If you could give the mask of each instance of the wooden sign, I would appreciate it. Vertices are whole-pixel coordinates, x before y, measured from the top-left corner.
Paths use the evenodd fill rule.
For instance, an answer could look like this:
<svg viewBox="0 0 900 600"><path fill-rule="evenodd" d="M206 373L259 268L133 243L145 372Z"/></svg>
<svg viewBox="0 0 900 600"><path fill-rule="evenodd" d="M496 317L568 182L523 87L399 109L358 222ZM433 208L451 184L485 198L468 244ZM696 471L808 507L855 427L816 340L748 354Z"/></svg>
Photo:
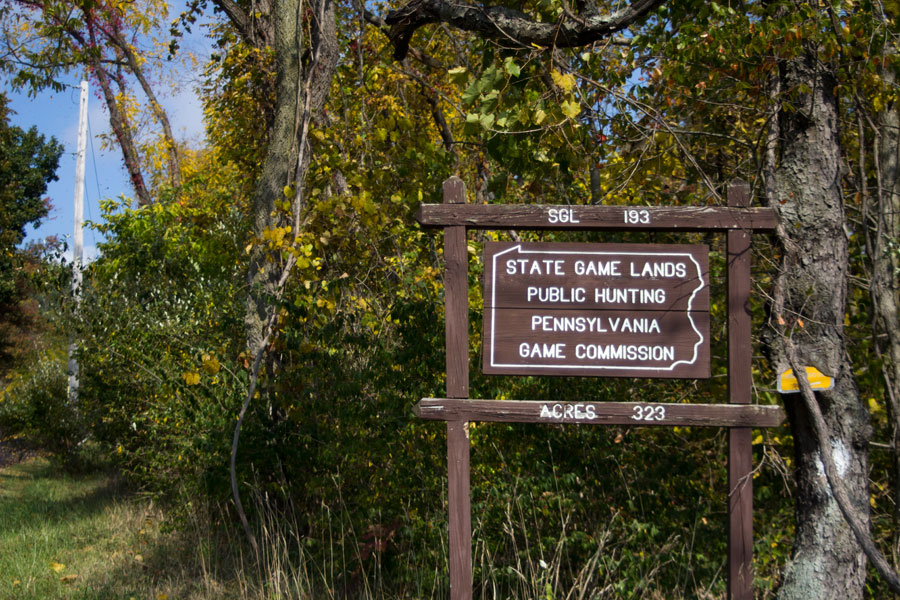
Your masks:
<svg viewBox="0 0 900 600"><path fill-rule="evenodd" d="M708 247L696 245L521 243L489 242L485 244L484 336L484 374L611 376L665 378L709 378L709 334Z"/></svg>
<svg viewBox="0 0 900 600"><path fill-rule="evenodd" d="M691 427L698 426L736 427L778 427L786 417L784 411L778 406L678 403L592 402L570 402L429 398L424 398L416 405L415 412L420 418L431 420L457 420L486 422L567 423L589 425L671 426Z"/></svg>
<svg viewBox="0 0 900 600"><path fill-rule="evenodd" d="M774 230L778 222L773 209L733 206L712 206L702 207L581 205L577 206L543 205L503 205L493 204L467 205L459 203L423 204L416 213L417 222L427 227L463 226L474 229L609 230L718 231Z"/></svg>
<svg viewBox="0 0 900 600"><path fill-rule="evenodd" d="M464 183L456 176L443 182L444 205L423 205L415 217L423 226L444 228L446 365L446 398L422 398L416 409L420 418L447 421L450 600L473 599L469 421L592 425L728 426L728 599L753 600L753 479L752 428L774 426L785 419L781 408L752 405L750 234L755 231L772 231L778 223L774 208L750 208L750 185L737 181L728 186L728 206L686 207L559 206L555 205L467 205ZM605 230L640 230L725 232L727 240L728 372L729 404L684 404L490 400L469 398L468 251L466 232L470 229ZM485 318L485 372L545 375L615 375L653 377L709 377L707 247L683 246L494 243L486 245Z"/></svg>
<svg viewBox="0 0 900 600"><path fill-rule="evenodd" d="M833 388L834 384L834 380L814 367L805 367L806 375L812 390L828 390ZM777 388L780 393L800 393L799 383L792 369L789 369L779 376Z"/></svg>

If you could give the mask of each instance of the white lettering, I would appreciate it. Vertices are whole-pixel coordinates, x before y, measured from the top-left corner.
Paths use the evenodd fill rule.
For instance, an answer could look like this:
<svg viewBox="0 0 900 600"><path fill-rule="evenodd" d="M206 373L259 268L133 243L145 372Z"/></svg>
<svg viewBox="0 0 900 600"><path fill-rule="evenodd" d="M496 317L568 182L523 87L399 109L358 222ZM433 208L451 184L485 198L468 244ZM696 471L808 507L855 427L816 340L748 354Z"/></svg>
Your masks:
<svg viewBox="0 0 900 600"><path fill-rule="evenodd" d="M578 275L615 277L622 276L619 270L621 261L616 260L614 261L590 261L576 260L574 264L575 273Z"/></svg>
<svg viewBox="0 0 900 600"><path fill-rule="evenodd" d="M548 210L548 220L550 224L567 223L577 224L581 222L575 217L574 209L568 208L559 208L561 209L552 208Z"/></svg>
<svg viewBox="0 0 900 600"><path fill-rule="evenodd" d="M674 346L623 345L577 344L575 348L575 359L604 361L609 360L622 360L646 362L650 361L659 362L669 362L675 359Z"/></svg>
<svg viewBox="0 0 900 600"><path fill-rule="evenodd" d="M666 302L666 289L617 288L606 288L595 288L595 302L599 304L662 304Z"/></svg>
<svg viewBox="0 0 900 600"><path fill-rule="evenodd" d="M624 222L632 224L649 224L650 220L650 214L648 210L627 209L624 214Z"/></svg>
<svg viewBox="0 0 900 600"><path fill-rule="evenodd" d="M586 292L585 288L568 288L552 286L548 287L534 286L528 286L526 290L526 300L529 302L536 301L544 303L569 303L578 302L582 303L586 301Z"/></svg>
<svg viewBox="0 0 900 600"><path fill-rule="evenodd" d="M684 278L688 272L685 263L681 262L677 263L669 262L651 262L647 261L640 270L637 270L633 262L630 266L630 273L632 277L657 278Z"/></svg>
<svg viewBox="0 0 900 600"><path fill-rule="evenodd" d="M508 275L533 275L542 276L546 275L563 276L565 275L564 267L565 259L540 259L518 258L509 258L506 262L505 270Z"/></svg>
<svg viewBox="0 0 900 600"><path fill-rule="evenodd" d="M570 316L531 315L531 331L554 332L605 333L608 331L603 325L602 317Z"/></svg>
<svg viewBox="0 0 900 600"><path fill-rule="evenodd" d="M596 407L592 404L558 404L551 405L543 404L540 411L540 419L552 419L593 420L597 418Z"/></svg>
<svg viewBox="0 0 900 600"><path fill-rule="evenodd" d="M566 343L546 344L539 343L531 344L524 342L519 345L519 356L522 358L545 358L566 359L564 352Z"/></svg>
<svg viewBox="0 0 900 600"><path fill-rule="evenodd" d="M630 419L637 421L662 421L666 419L665 411L665 407L661 405L635 405L633 408L633 414Z"/></svg>

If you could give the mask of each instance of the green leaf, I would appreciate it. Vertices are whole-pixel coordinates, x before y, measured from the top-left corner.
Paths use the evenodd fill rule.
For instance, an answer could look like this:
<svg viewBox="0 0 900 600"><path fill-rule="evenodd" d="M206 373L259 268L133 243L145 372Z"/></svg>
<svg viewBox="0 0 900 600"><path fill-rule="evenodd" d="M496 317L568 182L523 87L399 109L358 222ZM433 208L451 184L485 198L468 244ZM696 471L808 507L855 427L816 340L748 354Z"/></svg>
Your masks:
<svg viewBox="0 0 900 600"><path fill-rule="evenodd" d="M456 85L462 85L466 83L468 79L469 74L467 68L463 66L459 66L448 70L448 76L451 82Z"/></svg>
<svg viewBox="0 0 900 600"><path fill-rule="evenodd" d="M464 105L469 106L473 104L476 101L482 90L483 84L481 80L477 80L465 90L461 96L461 99Z"/></svg>
<svg viewBox="0 0 900 600"><path fill-rule="evenodd" d="M515 63L513 57L507 57L504 61L504 68L507 74L513 77L517 77L520 75L521 71L520 67Z"/></svg>

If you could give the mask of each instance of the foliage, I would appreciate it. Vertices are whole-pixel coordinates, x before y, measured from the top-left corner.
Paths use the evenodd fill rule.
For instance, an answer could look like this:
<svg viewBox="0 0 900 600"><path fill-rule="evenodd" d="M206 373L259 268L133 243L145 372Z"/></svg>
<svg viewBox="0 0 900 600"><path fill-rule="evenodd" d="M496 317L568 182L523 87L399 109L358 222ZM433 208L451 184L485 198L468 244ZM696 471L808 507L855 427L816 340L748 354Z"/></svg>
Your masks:
<svg viewBox="0 0 900 600"><path fill-rule="evenodd" d="M51 239L45 244L34 244L24 250L20 247L27 226L38 226L49 210L49 200L44 196L49 182L56 180L56 170L63 147L54 139L47 140L33 127L27 130L9 124L9 111L6 97L0 93L0 378L4 378L8 370L26 360L29 353L35 349L40 328L35 302L30 297L33 287L30 283L41 267L47 253L52 253L55 242Z"/></svg>
<svg viewBox="0 0 900 600"><path fill-rule="evenodd" d="M852 217L853 281L866 279L870 257L864 253L865 190L874 188L873 135L865 120L896 101L896 90L884 84L879 70L896 59L874 59L870 44L885 43L893 25L878 21L868 3L835 3L834 22L815 7L779 11L780 3L682 3L667 4L621 39L574 50L537 48L451 36L435 27L420 45L428 60L393 63L382 32L366 25L351 3L339 5L339 34L342 53L325 112L311 128L311 161L299 232L279 225L252 236L250 207L274 111L273 56L240 40L229 24L212 27L218 51L203 75L207 147L183 153L179 186L171 183L163 145L145 145L154 203L134 210L124 198L104 205L102 256L85 272L85 301L77 312L66 296L64 281L42 298L59 330L77 334L82 376L80 415L95 441L146 491L171 501L179 489L217 502L228 499L228 448L251 365L242 336L248 253L262 246L273 260L293 256L297 264L278 307L278 332L242 434L238 462L241 489L269 499L254 515L262 528L271 510L294 517L305 554L321 564L338 549L360 559L337 566L330 585L355 592L377 577L398 597L445 593L445 462L442 427L419 420L411 410L418 398L441 395L444 382L441 237L414 226L412 215L421 202L440 202L439 182L455 172L464 176L474 201L692 205L721 204L728 181L741 175L763 196L772 119L800 91L772 89L779 60L795 56L809 43L839 68L848 176L841 182ZM726 497L724 433L695 429L581 428L493 424L471 426L477 584L485 595L557 596L580 585L619 597L722 595ZM483 376L472 369L472 397L722 402L726 395L724 252L722 236L675 234L520 234L520 238L553 241L695 242L711 246L713 379L697 382ZM754 434L757 597L773 597L790 552L793 523L789 500L793 439L786 429ZM62 363L58 354L17 375L0 408L51 441L67 439L51 416L64 409ZM866 394L878 439L889 439L891 429L880 357L870 334L871 299L862 285L853 285L846 324L858 382ZM895 526L890 497L892 450L873 455L873 519L879 542L887 544ZM508 239L506 232L477 233L470 236L470 358L480 364L480 252L485 239ZM760 290L769 289L779 251L757 237L754 276ZM775 403L770 366L755 362L756 402ZM548 20L558 18L567 5L556 1L527 4ZM289 215L297 191L288 184L275 209ZM761 293L752 306L755 326L766 320Z"/></svg>
<svg viewBox="0 0 900 600"><path fill-rule="evenodd" d="M48 183L57 179L56 172L62 147L53 137L48 141L33 127L27 130L9 124L8 99L0 93L0 154L3 158L0 164L0 306L9 307L15 301L16 271L22 268L15 249L24 239L26 225L39 225L41 219L49 213L48 200L44 197Z"/></svg>

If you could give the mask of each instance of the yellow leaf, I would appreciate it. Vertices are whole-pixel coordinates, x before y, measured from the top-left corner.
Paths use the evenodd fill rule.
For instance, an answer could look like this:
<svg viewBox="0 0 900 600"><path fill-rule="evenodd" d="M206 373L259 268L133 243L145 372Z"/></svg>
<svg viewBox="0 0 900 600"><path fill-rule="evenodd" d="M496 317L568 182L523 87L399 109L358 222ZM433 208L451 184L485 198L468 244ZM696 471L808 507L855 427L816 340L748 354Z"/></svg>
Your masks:
<svg viewBox="0 0 900 600"><path fill-rule="evenodd" d="M563 74L558 71L554 70L551 73L551 77L555 85L561 88L566 93L570 92L574 89L576 82L575 77L571 74Z"/></svg>
<svg viewBox="0 0 900 600"><path fill-rule="evenodd" d="M69 574L60 578L60 581L64 583L71 583L75 581L78 577L78 575L76 574Z"/></svg>
<svg viewBox="0 0 900 600"><path fill-rule="evenodd" d="M454 84L459 85L466 83L468 76L468 72L465 66L460 66L448 70L448 77Z"/></svg>
<svg viewBox="0 0 900 600"><path fill-rule="evenodd" d="M61 572L65 569L65 565L54 561L49 564L50 569L57 573Z"/></svg>
<svg viewBox="0 0 900 600"><path fill-rule="evenodd" d="M217 374L220 369L220 364L218 360L214 357L210 357L204 354L202 367L208 374L213 375Z"/></svg>
<svg viewBox="0 0 900 600"><path fill-rule="evenodd" d="M164 593L157 593L156 596L156 600L168 600L168 595Z"/></svg>
<svg viewBox="0 0 900 600"><path fill-rule="evenodd" d="M574 100L569 100L561 103L561 107L562 111L567 117L571 118L575 118L580 112L580 106L578 102Z"/></svg>

